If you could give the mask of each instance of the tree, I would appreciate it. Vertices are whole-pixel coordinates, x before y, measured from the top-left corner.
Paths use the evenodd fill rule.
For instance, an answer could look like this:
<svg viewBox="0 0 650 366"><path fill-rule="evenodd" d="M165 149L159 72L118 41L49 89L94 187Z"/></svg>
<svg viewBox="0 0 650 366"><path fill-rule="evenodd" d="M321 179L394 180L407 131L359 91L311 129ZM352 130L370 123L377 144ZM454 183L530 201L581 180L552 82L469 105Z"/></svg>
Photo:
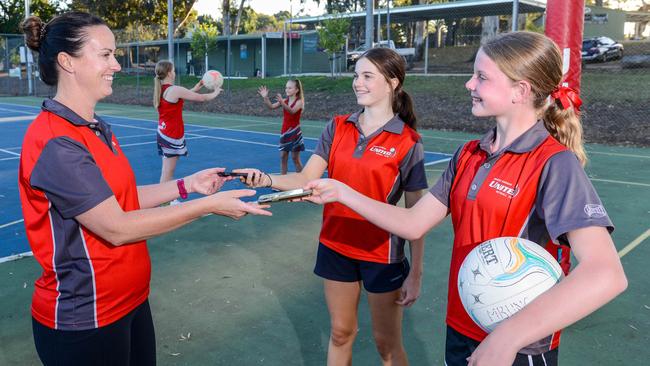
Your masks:
<svg viewBox="0 0 650 366"><path fill-rule="evenodd" d="M24 0L2 0L0 3L0 33L15 34L21 33L19 27L25 17L24 10ZM34 15L39 16L45 23L51 19L56 15L62 13L61 5L59 2L55 2L44 0L32 0L30 7L30 12Z"/></svg>
<svg viewBox="0 0 650 366"><path fill-rule="evenodd" d="M332 69L331 67L332 77L334 77L336 52L340 51L344 44L350 28L350 20L342 17L336 17L323 21L318 29L319 43L324 50L332 54Z"/></svg>
<svg viewBox="0 0 650 366"><path fill-rule="evenodd" d="M167 25L167 0L71 0L69 7L72 10L77 10L89 12L102 18L112 30L124 29L135 24L149 25L156 25L162 29L166 29ZM175 27L191 16L192 8L196 0L173 0L173 15Z"/></svg>
<svg viewBox="0 0 650 366"><path fill-rule="evenodd" d="M199 24L193 29L192 34L191 46L193 58L197 60L200 55L203 55L205 59L205 71L207 71L209 67L208 57L208 53L216 49L217 45L217 38L218 32L216 26L209 24Z"/></svg>

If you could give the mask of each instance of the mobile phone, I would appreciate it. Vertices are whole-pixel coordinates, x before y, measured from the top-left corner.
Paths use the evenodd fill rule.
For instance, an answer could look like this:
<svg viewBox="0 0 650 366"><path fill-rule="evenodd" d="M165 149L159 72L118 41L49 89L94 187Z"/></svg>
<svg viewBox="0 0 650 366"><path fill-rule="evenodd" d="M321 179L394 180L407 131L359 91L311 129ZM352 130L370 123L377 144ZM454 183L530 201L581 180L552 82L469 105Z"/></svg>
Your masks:
<svg viewBox="0 0 650 366"><path fill-rule="evenodd" d="M312 194L312 190L296 189L294 190L276 192L269 194L259 196L257 203L267 203L283 201L297 198L310 196Z"/></svg>
<svg viewBox="0 0 650 366"><path fill-rule="evenodd" d="M218 172L217 175L223 177L242 177L246 178L248 175L248 173L234 172L229 171L226 171L222 172Z"/></svg>

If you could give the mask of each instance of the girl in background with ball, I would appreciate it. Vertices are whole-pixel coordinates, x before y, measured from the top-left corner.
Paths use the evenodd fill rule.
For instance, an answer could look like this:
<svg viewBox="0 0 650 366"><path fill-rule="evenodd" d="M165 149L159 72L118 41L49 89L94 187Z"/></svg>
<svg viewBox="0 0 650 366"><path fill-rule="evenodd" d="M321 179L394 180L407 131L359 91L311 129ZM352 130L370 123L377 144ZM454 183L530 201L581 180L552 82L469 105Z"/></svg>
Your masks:
<svg viewBox="0 0 650 366"><path fill-rule="evenodd" d="M179 157L188 155L184 134L183 107L185 100L200 102L210 101L217 97L222 90L218 87L209 93L203 94L197 93L203 86L203 80L199 81L191 90L174 84L176 75L173 62L166 60L161 60L156 65L154 83L153 104L159 114L159 121L157 133L157 140L158 152L162 159L162 167L160 183L164 183L173 179L176 166Z"/></svg>
<svg viewBox="0 0 650 366"><path fill-rule="evenodd" d="M283 120L279 147L281 159L281 175L287 174L288 168L288 161L289 151L291 153L296 172L301 172L303 167L300 158L300 152L305 150L300 124L300 120L301 114L304 109L304 92L302 84L299 79L291 79L286 82L285 91L287 97L285 100L279 92L276 96L276 102L272 103L268 95L268 90L266 86L260 86L258 92L263 99L266 106L270 109L276 109L282 107L283 111Z"/></svg>
<svg viewBox="0 0 650 366"><path fill-rule="evenodd" d="M411 209L387 205L361 195L343 183L330 179L315 180L305 186L314 192L308 200L316 203L341 202L382 228L407 239L418 239L441 222L450 212L455 233L449 279L445 362L447 366L466 365L494 366L519 365L558 365L559 330L583 318L613 299L627 287L627 280L610 234L614 227L583 168L587 160L583 146L579 108L581 101L573 90L562 86L562 62L560 50L552 40L543 35L527 32L512 32L493 39L481 46L475 61L473 76L465 85L472 99L472 113L478 117L494 117L497 125L479 140L470 141L459 148L435 186ZM503 236L522 237L543 246L559 261L566 273L569 268L570 250L579 263L565 278L487 334L471 320L462 306L457 289L458 270L467 253L484 241Z"/></svg>

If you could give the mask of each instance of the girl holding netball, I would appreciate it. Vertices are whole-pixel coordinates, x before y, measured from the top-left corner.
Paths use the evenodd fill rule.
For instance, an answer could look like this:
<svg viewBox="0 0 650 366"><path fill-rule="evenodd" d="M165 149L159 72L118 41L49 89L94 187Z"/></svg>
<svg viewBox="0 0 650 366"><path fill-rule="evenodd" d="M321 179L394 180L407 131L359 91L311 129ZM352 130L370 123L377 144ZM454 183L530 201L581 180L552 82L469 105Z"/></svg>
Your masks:
<svg viewBox="0 0 650 366"><path fill-rule="evenodd" d="M282 98L281 94L276 94L276 102L272 103L268 95L268 90L266 86L261 86L257 91L263 99L266 106L270 109L276 109L282 107L283 111L283 118L279 148L281 159L281 175L287 174L288 168L288 161L289 151L291 153L296 172L301 172L303 168L300 158L300 152L305 150L300 123L300 119L304 106L304 91L300 79L291 79L287 81L285 88L286 98Z"/></svg>
<svg viewBox="0 0 650 366"><path fill-rule="evenodd" d="M574 91L562 86L562 62L560 50L555 43L544 35L526 32L513 32L491 39L480 48L475 61L473 75L466 85L472 99L472 113L479 117L494 117L497 125L479 140L471 141L460 147L436 185L412 208L404 209L373 200L355 191L356 187L330 179L310 182L306 187L314 190L310 201L318 203L333 202L342 203L376 225L407 239L420 238L450 213L455 234L449 279L447 320L447 335L445 361L448 366L463 365L497 366L514 365L558 365L559 330L583 318L611 300L626 288L627 281L610 234L613 226L583 167L587 160L582 143L582 131L579 114L580 100ZM502 236L517 236L532 240L550 251L568 273L570 250L579 263L561 282L535 299L520 311L497 326L493 332L486 334L472 321L463 308L457 291L457 272L466 254L483 241ZM506 190L495 189L497 184L507 186Z"/></svg>
<svg viewBox="0 0 650 366"><path fill-rule="evenodd" d="M162 159L162 167L160 183L164 183L173 179L176 166L179 156L186 156L188 153L185 140L183 114L182 116L184 100L203 102L212 100L218 96L222 89L218 88L211 92L206 94L197 93L203 87L203 82L199 81L193 88L189 89L174 84L176 75L173 62L166 60L161 60L156 65L155 70L153 104L159 114L159 121L157 135L158 152Z"/></svg>
<svg viewBox="0 0 650 366"><path fill-rule="evenodd" d="M405 76L404 60L392 49L376 48L365 52L357 62L352 86L361 110L352 114L337 116L327 125L315 151L301 172L287 175L269 175L258 170L248 170L247 184L254 187L271 187L283 190L303 187L311 180L321 177L326 170L329 176L342 181L367 195L390 205L395 205L405 191L405 206L413 206L427 186L423 160L424 152L420 137L415 130L416 121L410 96L402 89ZM402 319L403 307L412 305L419 296L422 270L423 241L412 236L410 244L411 268L405 254L405 240L374 225L339 203L332 203L325 206L316 263L314 272L324 280L325 297L331 320L331 330L328 349L328 365L346 365L352 362L352 348L358 329L358 309L362 288L366 290L372 318L373 335L379 355L385 365L406 365L408 361L402 342Z"/></svg>

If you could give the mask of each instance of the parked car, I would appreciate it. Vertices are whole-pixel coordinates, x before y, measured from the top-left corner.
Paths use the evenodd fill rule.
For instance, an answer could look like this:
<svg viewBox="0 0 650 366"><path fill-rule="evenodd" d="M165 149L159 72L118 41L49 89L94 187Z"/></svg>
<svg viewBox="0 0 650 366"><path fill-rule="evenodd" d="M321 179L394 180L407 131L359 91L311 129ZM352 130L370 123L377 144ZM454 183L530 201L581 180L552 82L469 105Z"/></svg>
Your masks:
<svg viewBox="0 0 650 366"><path fill-rule="evenodd" d="M591 61L604 62L615 59L621 59L623 56L624 49L623 45L615 41L608 37L597 37L584 39L582 45L582 57L583 61Z"/></svg>
<svg viewBox="0 0 650 366"><path fill-rule="evenodd" d="M394 50L403 57L407 65L407 70L412 64L412 62L415 55L415 48L396 48L394 42L391 40L387 40L376 43L374 43L373 46L374 47L390 48ZM352 50L347 52L347 65L348 69L355 64L357 60L367 49L364 43L362 45Z"/></svg>

